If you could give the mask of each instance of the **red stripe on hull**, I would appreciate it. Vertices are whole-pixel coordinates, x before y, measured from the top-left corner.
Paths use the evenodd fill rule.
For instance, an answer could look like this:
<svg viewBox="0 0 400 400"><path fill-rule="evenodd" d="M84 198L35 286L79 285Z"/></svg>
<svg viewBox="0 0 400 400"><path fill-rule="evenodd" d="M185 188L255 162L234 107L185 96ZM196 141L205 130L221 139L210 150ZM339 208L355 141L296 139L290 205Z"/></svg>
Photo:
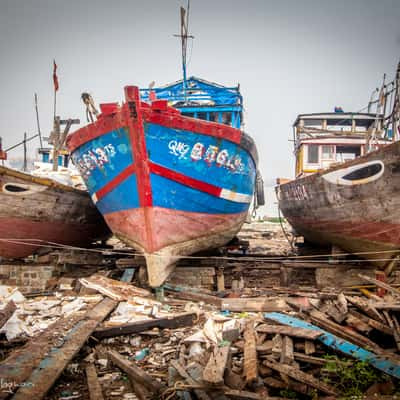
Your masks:
<svg viewBox="0 0 400 400"><path fill-rule="evenodd" d="M138 245L146 252L151 253L160 250L164 247L228 230L237 225L239 230L247 215L247 212L235 214L220 214L216 215L187 212L156 207L146 208L134 209L107 214L104 217L109 226L116 235L120 235L130 240ZM146 230L146 221L152 220L151 237L148 237L148 230ZM208 247L213 247L211 242Z"/></svg>
<svg viewBox="0 0 400 400"><path fill-rule="evenodd" d="M130 165L125 169L113 179L104 186L99 190L96 193L97 200L99 200L107 194L113 190L122 182L131 175L135 173L136 171L136 166L134 165Z"/></svg>
<svg viewBox="0 0 400 400"><path fill-rule="evenodd" d="M6 258L24 258L34 253L44 244L37 241L45 241L67 245L78 246L87 246L99 236L98 225L88 225L65 223L58 221L42 222L23 219L5 217L0 219L0 256ZM19 241L27 240L27 242L33 244L22 244L12 243L13 239L19 239ZM28 242L34 238L36 242Z"/></svg>
<svg viewBox="0 0 400 400"><path fill-rule="evenodd" d="M150 172L154 173L163 177L169 179L187 186L212 195L218 197L220 196L221 192L221 188L216 186L190 177L172 170L164 167L160 165L150 162L149 164Z"/></svg>

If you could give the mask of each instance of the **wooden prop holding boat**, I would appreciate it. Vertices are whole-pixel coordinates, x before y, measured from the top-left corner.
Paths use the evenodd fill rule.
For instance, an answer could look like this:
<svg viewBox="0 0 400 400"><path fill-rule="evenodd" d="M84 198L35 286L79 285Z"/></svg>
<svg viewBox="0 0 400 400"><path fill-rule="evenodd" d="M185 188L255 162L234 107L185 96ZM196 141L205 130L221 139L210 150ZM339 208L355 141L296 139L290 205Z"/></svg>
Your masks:
<svg viewBox="0 0 400 400"><path fill-rule="evenodd" d="M343 112L299 115L294 125L295 133L296 179L277 186L276 190L280 209L298 234L303 235L307 241L323 245L332 244L352 253L356 253L382 267L388 264L400 251L400 148L398 129L400 65L391 91L383 92L388 85L382 87L376 114L348 113ZM388 118L383 114L385 99L390 95L394 96L394 107Z"/></svg>

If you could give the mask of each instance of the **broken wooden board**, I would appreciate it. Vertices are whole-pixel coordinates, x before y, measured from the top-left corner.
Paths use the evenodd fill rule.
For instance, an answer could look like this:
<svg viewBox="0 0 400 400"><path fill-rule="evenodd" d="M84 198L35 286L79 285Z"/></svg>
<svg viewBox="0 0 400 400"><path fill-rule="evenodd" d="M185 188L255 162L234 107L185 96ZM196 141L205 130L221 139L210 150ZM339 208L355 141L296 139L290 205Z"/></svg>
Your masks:
<svg viewBox="0 0 400 400"><path fill-rule="evenodd" d="M241 390L237 390L231 389L233 390L226 390L224 391L224 395L231 399L240 400L285 400L285 398L281 397L273 397L269 396L267 397L263 394L256 393L248 391Z"/></svg>
<svg viewBox="0 0 400 400"><path fill-rule="evenodd" d="M125 372L134 382L137 382L151 392L155 394L159 394L166 389L165 385L161 383L152 377L140 368L120 355L119 353L113 350L109 350L107 353L107 356L110 360L113 363L119 368Z"/></svg>
<svg viewBox="0 0 400 400"><path fill-rule="evenodd" d="M271 334L280 334L295 337L313 340L322 334L312 330L285 326L279 325L273 325L263 324L257 326L256 331L259 332Z"/></svg>
<svg viewBox="0 0 400 400"><path fill-rule="evenodd" d="M13 314L14 312L17 308L14 302L12 300L8 302L5 307L0 310L0 328L2 328L10 318Z"/></svg>
<svg viewBox="0 0 400 400"><path fill-rule="evenodd" d="M310 320L318 326L344 339L361 347L366 348L372 351L377 354L383 354L386 352L376 344L369 339L362 335L354 331L350 328L339 325L334 322L330 320L322 313L316 310L314 310L309 313Z"/></svg>
<svg viewBox="0 0 400 400"><path fill-rule="evenodd" d="M389 335L393 335L393 331L389 326L369 317L354 310L349 310L349 314L354 316L358 318L363 321L371 327L384 333Z"/></svg>
<svg viewBox="0 0 400 400"><path fill-rule="evenodd" d="M243 334L244 340L244 349L243 372L247 385L256 381L258 377L257 361L256 340L255 332L254 327L254 322L250 320L246 323Z"/></svg>
<svg viewBox="0 0 400 400"><path fill-rule="evenodd" d="M136 296L147 297L152 297L152 293L150 291L140 288L138 288L129 283L114 280L98 274L95 274L90 277L86 278L81 278L79 281L82 285L88 288L96 290L106 296L114 300L121 301L133 300L131 299Z"/></svg>
<svg viewBox="0 0 400 400"><path fill-rule="evenodd" d="M337 391L332 387L328 385L321 382L313 376L309 374L302 372L301 370L291 366L278 363L277 361L267 359L263 361L263 364L268 367L288 376L300 382L305 383L321 391L330 395L337 395Z"/></svg>
<svg viewBox="0 0 400 400"><path fill-rule="evenodd" d="M216 296L209 294L203 293L196 288L192 288L167 284L163 286L166 292L171 293L175 297L186 300L198 301L199 302L201 301L208 304L212 304L218 306L216 307L221 307L221 303L222 299Z"/></svg>
<svg viewBox="0 0 400 400"><path fill-rule="evenodd" d="M193 385L195 386L199 385L199 382L198 382L189 375L179 362L178 360L171 360L170 365L177 371L179 375L183 377L189 385ZM194 389L194 391L199 400L211 400L210 396L203 390L201 389Z"/></svg>
<svg viewBox="0 0 400 400"><path fill-rule="evenodd" d="M85 318L85 314L79 314L60 319L50 326L38 336L32 339L24 346L12 352L9 357L0 363L0 380L5 383L12 382L13 386L15 387L24 382L28 382L28 380L34 370L51 350L54 347L59 346L60 339L65 337L68 333L77 323ZM0 392L0 400L8 397L8 393Z"/></svg>
<svg viewBox="0 0 400 400"><path fill-rule="evenodd" d="M284 299L280 298L273 299L264 297L257 297L253 298L223 298L222 300L221 309L230 311L235 312L262 312L283 311L287 311L291 309Z"/></svg>
<svg viewBox="0 0 400 400"><path fill-rule="evenodd" d="M397 289L388 284L381 281L362 274L358 274L358 276L362 279L367 282L372 283L378 287L385 289L389 292L393 294L393 295L400 296L400 290Z"/></svg>
<svg viewBox="0 0 400 400"><path fill-rule="evenodd" d="M370 318L374 319L383 323L385 323L384 319L379 313L374 306L370 304L365 300L361 298L354 296L346 296L346 298L349 302L362 311L367 314Z"/></svg>
<svg viewBox="0 0 400 400"><path fill-rule="evenodd" d="M109 298L106 298L96 305L92 310L88 311L84 320L78 322L67 334L63 339L63 344L58 347L53 347L50 352L41 362L38 368L35 369L28 380L32 385L19 388L13 398L14 400L42 399L46 394L71 360L81 348L100 322L116 307L117 303Z"/></svg>
<svg viewBox="0 0 400 400"><path fill-rule="evenodd" d="M93 334L93 336L99 339L142 332L156 327L174 329L187 326L192 326L197 317L196 313L187 312L189 313L184 313L161 318L138 321L117 326L98 328Z"/></svg>
<svg viewBox="0 0 400 400"><path fill-rule="evenodd" d="M230 345L227 345L222 347L214 346L206 366L203 371L203 381L209 384L214 385L224 385L224 375L228 360Z"/></svg>
<svg viewBox="0 0 400 400"><path fill-rule="evenodd" d="M290 365L294 363L293 346L293 340L288 336L283 336L282 341L282 351L280 361L282 364L286 364Z"/></svg>
<svg viewBox="0 0 400 400"><path fill-rule="evenodd" d="M101 386L100 384L94 364L88 364L85 369L90 400L102 400L104 399Z"/></svg>
<svg viewBox="0 0 400 400"><path fill-rule="evenodd" d="M305 321L280 313L267 313L265 316L266 318L286 325L316 330L324 333L316 339L320 341L329 347L355 358L367 362L376 368L388 374L397 378L400 378L400 363L394 361L383 355L378 355L354 344L320 328Z"/></svg>

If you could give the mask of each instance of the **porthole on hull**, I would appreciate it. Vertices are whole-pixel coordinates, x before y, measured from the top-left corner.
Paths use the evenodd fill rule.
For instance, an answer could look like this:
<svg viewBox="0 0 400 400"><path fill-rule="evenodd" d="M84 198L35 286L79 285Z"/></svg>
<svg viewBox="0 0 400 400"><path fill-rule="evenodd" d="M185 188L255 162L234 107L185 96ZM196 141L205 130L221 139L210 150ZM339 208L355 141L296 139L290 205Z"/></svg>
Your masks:
<svg viewBox="0 0 400 400"><path fill-rule="evenodd" d="M21 196L27 195L35 193L42 191L46 189L46 187L44 187L33 185L29 185L17 183L6 183L2 185L2 192L5 194Z"/></svg>
<svg viewBox="0 0 400 400"><path fill-rule="evenodd" d="M323 175L322 176L324 179L331 183L339 185L345 185L350 186L355 185L366 184L374 181L378 179L383 175L384 171L384 165L382 161L378 160L368 162L364 163L355 165L345 168L333 171Z"/></svg>

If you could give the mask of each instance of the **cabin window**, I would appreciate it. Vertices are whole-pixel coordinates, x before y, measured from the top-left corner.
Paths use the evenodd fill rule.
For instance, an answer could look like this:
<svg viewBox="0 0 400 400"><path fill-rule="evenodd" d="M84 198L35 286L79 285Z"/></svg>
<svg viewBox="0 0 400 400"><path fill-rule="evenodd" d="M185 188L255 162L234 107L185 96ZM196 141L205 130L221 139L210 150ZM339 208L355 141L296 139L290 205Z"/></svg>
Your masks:
<svg viewBox="0 0 400 400"><path fill-rule="evenodd" d="M330 160L334 159L334 156L335 146L331 145L322 145L322 156L321 154L322 160Z"/></svg>
<svg viewBox="0 0 400 400"><path fill-rule="evenodd" d="M307 162L310 163L314 163L314 164L319 162L319 146L317 145L308 145L308 153Z"/></svg>
<svg viewBox="0 0 400 400"><path fill-rule="evenodd" d="M209 115L209 120L213 122L218 122L218 113L214 112L210 112Z"/></svg>
<svg viewBox="0 0 400 400"><path fill-rule="evenodd" d="M227 125L231 125L231 113L229 112L223 112L222 115L222 121L221 121L222 123Z"/></svg>
<svg viewBox="0 0 400 400"><path fill-rule="evenodd" d="M207 113L205 112L198 112L197 114L197 118L203 120L207 120Z"/></svg>
<svg viewBox="0 0 400 400"><path fill-rule="evenodd" d="M336 146L336 161L339 162L343 162L354 159L355 158L360 156L361 152L361 147L359 146Z"/></svg>
<svg viewBox="0 0 400 400"><path fill-rule="evenodd" d="M189 117L193 118L194 117L194 113L193 112L189 112L187 113L183 113L183 115Z"/></svg>

